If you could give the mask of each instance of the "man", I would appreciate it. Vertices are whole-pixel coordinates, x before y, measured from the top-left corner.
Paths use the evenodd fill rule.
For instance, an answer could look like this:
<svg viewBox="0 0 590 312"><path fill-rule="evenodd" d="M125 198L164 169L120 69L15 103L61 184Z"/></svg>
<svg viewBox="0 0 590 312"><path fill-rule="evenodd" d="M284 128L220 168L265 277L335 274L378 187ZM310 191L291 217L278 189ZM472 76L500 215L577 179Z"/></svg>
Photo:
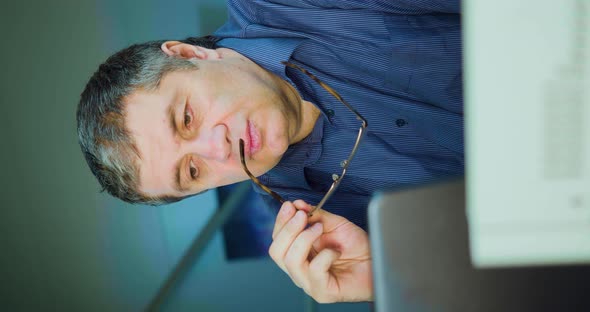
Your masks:
<svg viewBox="0 0 590 312"><path fill-rule="evenodd" d="M78 113L80 144L91 169L107 192L127 201L157 204L178 200L212 188L248 179L240 163L238 139L245 140L245 155L249 170L264 184L287 200L278 213L269 254L294 282L319 302L372 300L371 262L366 231L366 207L371 195L377 190L403 187L463 173L462 106L460 22L458 2L439 1L335 1L228 1L229 21L211 37L147 43L126 48L109 58L91 78L81 97ZM361 125L354 113L303 72L284 65L283 60L308 70L335 90L368 121L367 132L338 189L321 210L309 217L306 213L323 198L332 183L332 175L341 173L341 162L349 157ZM256 186L267 203L278 210L279 202Z"/></svg>

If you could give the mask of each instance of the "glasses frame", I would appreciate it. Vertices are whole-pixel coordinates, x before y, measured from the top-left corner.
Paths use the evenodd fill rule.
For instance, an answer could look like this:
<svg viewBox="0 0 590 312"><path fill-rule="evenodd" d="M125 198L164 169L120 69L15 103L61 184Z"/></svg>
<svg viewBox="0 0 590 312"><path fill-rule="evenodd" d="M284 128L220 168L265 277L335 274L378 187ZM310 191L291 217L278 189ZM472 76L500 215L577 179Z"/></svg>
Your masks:
<svg viewBox="0 0 590 312"><path fill-rule="evenodd" d="M321 200L317 205L312 207L312 210L307 214L311 216L316 211L322 208L329 198L334 194L345 175L350 164L357 151L361 141L366 133L366 129L368 126L366 119L338 94L335 90L305 69L297 65L286 62L280 62L284 65L298 70L302 72L317 83L329 93L348 108L353 113L356 115L357 120L361 121L361 125L352 150L348 158L341 161L340 165L342 169L341 175L332 174L332 178L333 182L329 189ZM278 201L284 204L285 200L281 196L260 182L247 168L244 155L244 141L240 138L240 157L243 168L253 182Z"/></svg>

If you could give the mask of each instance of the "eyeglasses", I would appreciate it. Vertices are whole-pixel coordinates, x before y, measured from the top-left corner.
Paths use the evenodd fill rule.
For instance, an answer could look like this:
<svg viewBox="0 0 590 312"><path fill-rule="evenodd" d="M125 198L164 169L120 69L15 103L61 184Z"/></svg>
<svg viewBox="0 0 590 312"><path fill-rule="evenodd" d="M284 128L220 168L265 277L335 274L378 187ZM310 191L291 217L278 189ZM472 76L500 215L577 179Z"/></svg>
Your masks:
<svg viewBox="0 0 590 312"><path fill-rule="evenodd" d="M366 132L366 129L368 125L367 121L333 89L305 69L297 65L286 62L281 62L286 66L299 70L316 82L329 93L346 106L356 117L361 123L355 143L351 152L348 158L341 161L340 165L342 169L342 173L340 175L336 174L332 174L332 178L333 182L329 189L322 199L309 213L310 216L317 210L321 209L330 197L331 197L338 187L346 173L349 165L358 149L360 143ZM241 163L245 172L246 172L252 181L278 201L284 204L285 200L281 196L260 182L248 169L246 165L244 153L244 141L240 138L239 143Z"/></svg>

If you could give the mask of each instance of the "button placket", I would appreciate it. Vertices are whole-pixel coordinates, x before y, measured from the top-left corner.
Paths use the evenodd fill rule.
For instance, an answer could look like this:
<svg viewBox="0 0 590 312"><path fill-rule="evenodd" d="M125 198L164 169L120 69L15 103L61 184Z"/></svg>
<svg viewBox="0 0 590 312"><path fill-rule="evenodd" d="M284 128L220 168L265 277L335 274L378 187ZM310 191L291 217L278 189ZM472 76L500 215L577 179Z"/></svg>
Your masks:
<svg viewBox="0 0 590 312"><path fill-rule="evenodd" d="M335 114L334 110L330 109L327 109L326 111L326 115L327 115L329 119L334 119L332 118L336 115Z"/></svg>

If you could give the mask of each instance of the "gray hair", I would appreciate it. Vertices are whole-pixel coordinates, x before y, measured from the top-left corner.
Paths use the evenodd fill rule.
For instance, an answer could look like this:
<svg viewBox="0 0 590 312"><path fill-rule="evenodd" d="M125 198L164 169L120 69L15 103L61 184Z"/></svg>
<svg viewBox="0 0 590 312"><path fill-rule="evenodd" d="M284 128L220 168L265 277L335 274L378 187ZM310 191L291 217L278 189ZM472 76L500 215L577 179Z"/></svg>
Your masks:
<svg viewBox="0 0 590 312"><path fill-rule="evenodd" d="M90 78L81 96L77 112L77 120L78 140L87 163L103 189L112 195L130 203L139 203L158 205L177 201L184 198L166 196L158 197L148 196L138 191L139 177L139 169L137 163L139 154L134 141L125 126L125 98L137 90L156 90L164 76L172 71L194 70L198 69L197 65L185 59L169 56L161 51L162 40L132 45L109 57ZM216 48L217 37L208 36L197 38L188 38L182 42L209 48Z"/></svg>

